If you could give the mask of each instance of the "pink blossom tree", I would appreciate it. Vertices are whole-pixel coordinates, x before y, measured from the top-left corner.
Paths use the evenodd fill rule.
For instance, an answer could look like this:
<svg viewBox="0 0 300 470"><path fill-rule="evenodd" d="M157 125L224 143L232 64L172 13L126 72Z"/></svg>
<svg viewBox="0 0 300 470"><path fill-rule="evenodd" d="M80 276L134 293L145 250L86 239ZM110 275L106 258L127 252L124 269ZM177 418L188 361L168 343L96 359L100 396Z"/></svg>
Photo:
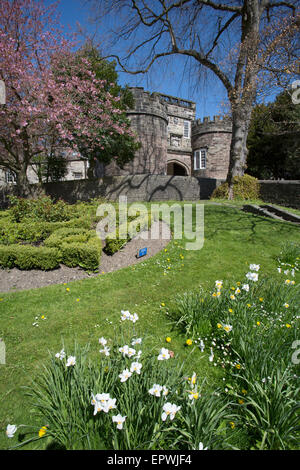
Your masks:
<svg viewBox="0 0 300 470"><path fill-rule="evenodd" d="M84 146L93 149L105 148L106 143L105 134L133 136L125 119L117 119L123 113L118 106L119 97L111 94L107 88L105 80L98 79L93 71L90 61L85 57L78 57L72 50L74 42L63 34L56 8L56 3L47 8L42 1L26 0L2 0L0 4L0 79L6 84L6 104L0 106L0 166L12 170L16 175L19 194L28 194L30 188L27 176L27 169L37 156L67 146L79 151L80 141L84 141Z"/></svg>

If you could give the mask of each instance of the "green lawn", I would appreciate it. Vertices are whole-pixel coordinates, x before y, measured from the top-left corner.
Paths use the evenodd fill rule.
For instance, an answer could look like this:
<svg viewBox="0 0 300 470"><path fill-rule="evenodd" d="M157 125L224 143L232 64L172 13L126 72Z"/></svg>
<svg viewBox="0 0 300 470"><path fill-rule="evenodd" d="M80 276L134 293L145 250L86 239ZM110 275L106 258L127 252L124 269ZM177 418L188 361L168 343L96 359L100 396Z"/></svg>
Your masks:
<svg viewBox="0 0 300 470"><path fill-rule="evenodd" d="M5 449L10 443L4 434L7 424L39 424L33 414L33 410L21 387L30 384L30 380L36 376L38 369L48 358L49 351L56 354L62 347L62 341L71 347L75 340L80 344L91 343L95 358L99 353L98 337L112 337L112 328L119 325L120 310L127 310L138 313L140 319L136 326L137 332L147 337L146 346L156 351L167 344L165 339L168 335L173 339L168 347L174 351L180 361L188 358L186 371L191 374L194 370L202 377L207 377L209 387L219 383L223 372L212 367L206 357L200 360L200 350L185 346L186 337L171 328L167 313L172 308L176 294L200 287L211 290L217 278L234 282L243 280L250 263L259 263L264 274L276 274L276 259L284 242L289 241L300 242L299 228L293 224L274 220L242 212L236 208L208 203L205 207L205 246L199 251L184 251L182 241L172 241L164 251L145 262L119 271L76 282L20 292L0 294L0 337L4 339L6 346L6 365L0 365L0 448ZM38 327L32 326L38 316Z"/></svg>

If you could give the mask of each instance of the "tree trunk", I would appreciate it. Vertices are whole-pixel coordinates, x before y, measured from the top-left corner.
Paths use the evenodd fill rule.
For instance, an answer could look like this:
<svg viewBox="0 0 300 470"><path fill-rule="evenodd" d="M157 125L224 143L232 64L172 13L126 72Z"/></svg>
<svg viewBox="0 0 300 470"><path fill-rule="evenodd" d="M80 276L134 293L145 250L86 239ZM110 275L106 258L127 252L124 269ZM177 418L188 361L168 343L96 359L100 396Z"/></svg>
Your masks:
<svg viewBox="0 0 300 470"><path fill-rule="evenodd" d="M248 134L251 116L252 105L249 103L248 107L246 104L239 105L238 109L235 109L232 114L232 137L230 151L230 161L227 178L228 187L229 193L228 198L233 200L233 182L235 176L243 176L247 165L246 165L248 150L246 146Z"/></svg>
<svg viewBox="0 0 300 470"><path fill-rule="evenodd" d="M28 197L31 193L30 185L27 176L27 166L24 165L20 166L18 170L15 171L16 175L17 185L17 192L18 196L23 197Z"/></svg>

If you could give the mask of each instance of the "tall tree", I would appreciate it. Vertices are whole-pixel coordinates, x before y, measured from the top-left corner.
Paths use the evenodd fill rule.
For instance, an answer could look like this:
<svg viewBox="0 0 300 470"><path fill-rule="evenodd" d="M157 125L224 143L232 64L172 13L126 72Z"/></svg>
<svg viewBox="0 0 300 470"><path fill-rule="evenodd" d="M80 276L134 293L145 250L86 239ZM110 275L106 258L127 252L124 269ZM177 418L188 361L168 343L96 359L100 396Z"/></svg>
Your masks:
<svg viewBox="0 0 300 470"><path fill-rule="evenodd" d="M106 87L106 81L98 78L93 70L91 61L86 57L79 57L71 51L75 43L64 35L57 14L57 2L47 8L42 1L28 0L2 0L0 4L0 80L4 80L6 87L6 104L0 106L0 165L13 171L17 178L17 186L21 194L27 194L30 188L27 176L27 169L36 156L67 146L79 151L79 140L83 140L92 153L97 148L104 148L107 144L104 134L132 136L128 123L124 121L119 105L120 96L112 96Z"/></svg>
<svg viewBox="0 0 300 470"><path fill-rule="evenodd" d="M246 144L252 109L257 95L258 83L261 78L260 72L277 83L282 82L285 73L290 81L294 71L298 56L295 52L297 34L300 22L296 7L298 0L168 0L158 0L154 2L150 0L92 0L100 12L99 19L111 15L117 17L121 26L112 33L113 41L131 41L126 49L125 57L115 56L124 71L135 74L146 73L155 62L177 54L191 58L199 67L208 69L221 81L226 90L231 109L233 129L228 173L229 197L232 197L233 177L244 173L246 166L247 149ZM126 16L121 18L122 10Z"/></svg>
<svg viewBox="0 0 300 470"><path fill-rule="evenodd" d="M279 94L274 101L266 105L262 104L254 107L251 120L247 143L249 151L247 161L247 173L248 173L260 179L300 179L300 108L299 104L294 104L291 98L291 91L287 91Z"/></svg>

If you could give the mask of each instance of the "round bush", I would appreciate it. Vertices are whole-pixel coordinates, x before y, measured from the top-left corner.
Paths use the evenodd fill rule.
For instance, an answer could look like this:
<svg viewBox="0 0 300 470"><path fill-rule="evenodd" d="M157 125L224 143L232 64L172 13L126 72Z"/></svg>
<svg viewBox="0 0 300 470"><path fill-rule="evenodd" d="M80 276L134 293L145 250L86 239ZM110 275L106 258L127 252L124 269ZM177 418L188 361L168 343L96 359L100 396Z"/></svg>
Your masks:
<svg viewBox="0 0 300 470"><path fill-rule="evenodd" d="M259 183L258 179L246 174L242 176L234 176L233 197L234 199L245 200L254 200L259 199L260 190ZM228 199L228 183L226 182L216 188L212 194L211 198L222 199Z"/></svg>

